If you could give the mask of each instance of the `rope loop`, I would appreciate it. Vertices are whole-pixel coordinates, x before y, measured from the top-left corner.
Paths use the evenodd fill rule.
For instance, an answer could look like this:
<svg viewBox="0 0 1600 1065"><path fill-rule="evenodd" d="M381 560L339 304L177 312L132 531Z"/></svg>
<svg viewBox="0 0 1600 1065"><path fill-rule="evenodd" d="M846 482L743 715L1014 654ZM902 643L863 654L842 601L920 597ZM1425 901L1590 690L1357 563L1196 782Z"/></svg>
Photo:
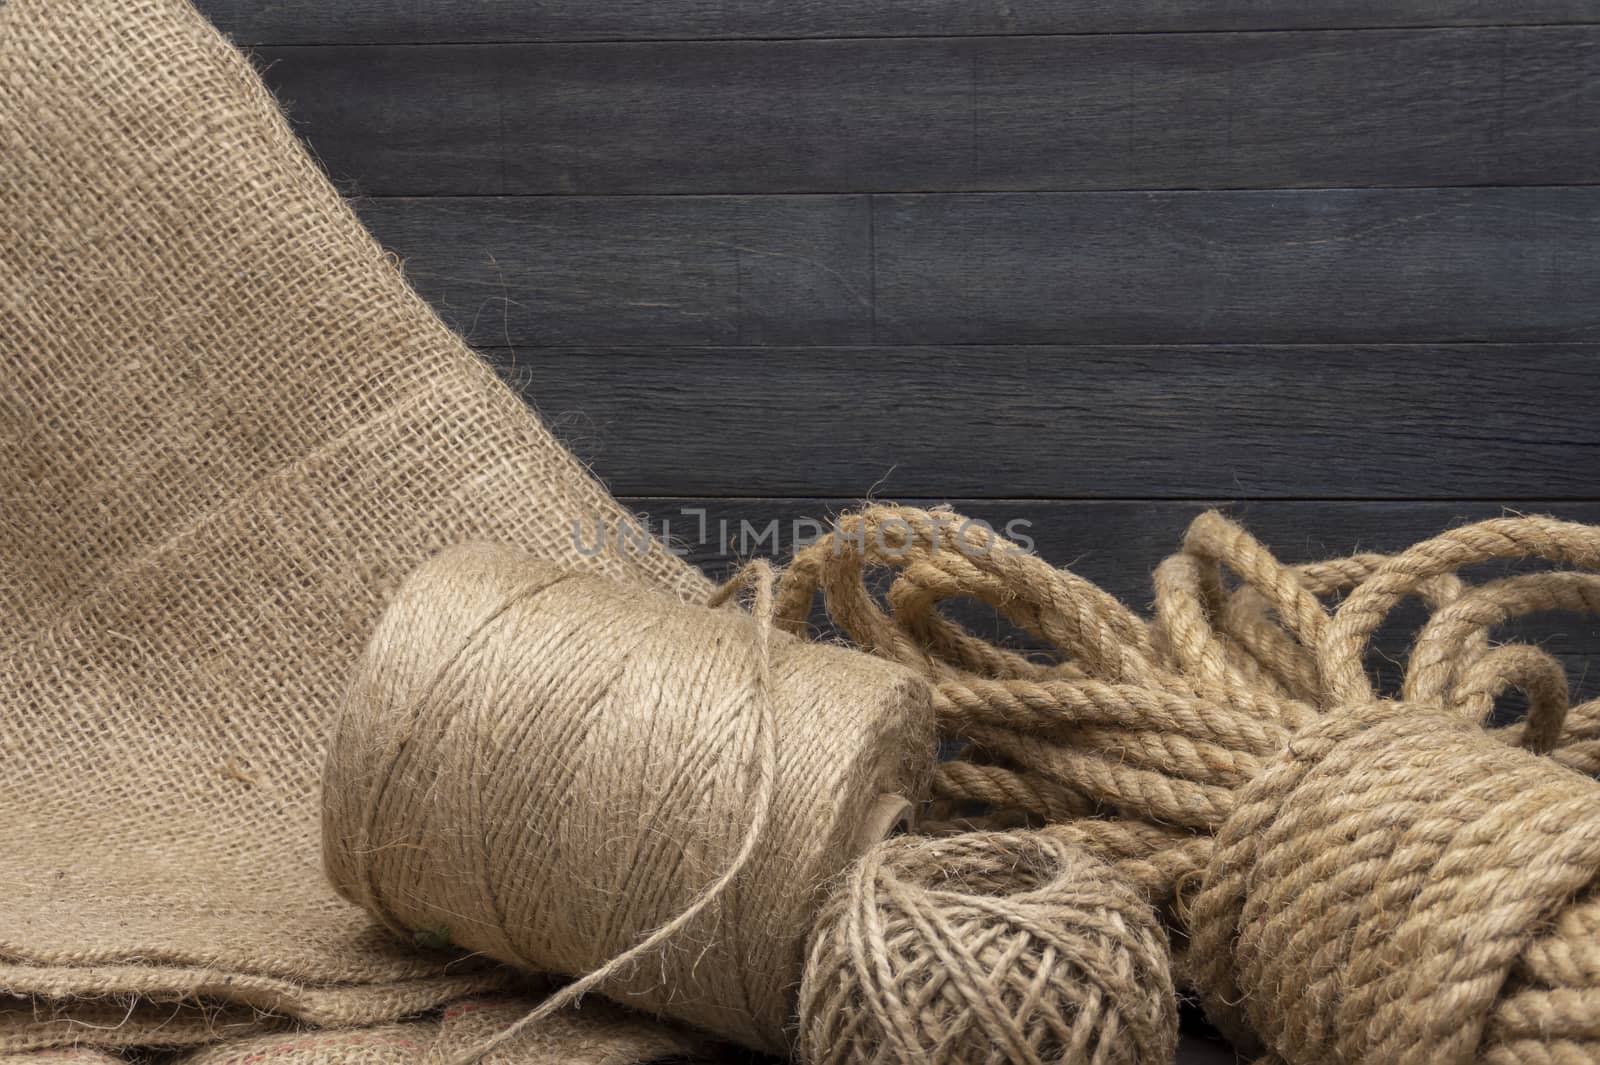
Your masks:
<svg viewBox="0 0 1600 1065"><path fill-rule="evenodd" d="M821 588L829 616L856 644L875 653L939 673L951 668L991 675L1037 676L1040 671L1015 654L1002 654L936 613L942 600L964 597L983 601L1013 623L1055 647L1081 670L1111 679L1145 680L1156 670L1147 624L1113 597L1079 576L1054 567L983 525L944 510L878 506L839 517L834 530L796 553L780 584L777 615L783 628L802 631L816 592ZM896 612L891 617L874 601L864 578L869 567L897 571L888 597Z"/></svg>
<svg viewBox="0 0 1600 1065"><path fill-rule="evenodd" d="M1241 1047L1267 1050L1290 1065L1372 1062L1600 1063L1600 899L1600 699L1572 705L1562 663L1537 645L1491 643L1494 629L1535 612L1600 613L1600 573L1600 530L1544 517L1506 517L1451 530L1390 557L1368 553L1302 565L1286 564L1235 522L1211 512L1194 520L1179 551L1155 569L1155 614L1147 623L1083 580L1028 555L935 554L928 529L961 525L953 513L878 507L847 517L784 575L779 597L790 625L804 618L819 588L836 624L865 647L918 668L933 682L935 715L959 754L938 768L928 832L1038 824L1107 862L1166 915L1179 979L1199 989L1210 1014ZM1365 661L1380 623L1407 596L1428 608L1396 698L1379 698ZM1048 662L976 638L940 612L947 599L982 600L1057 653ZM1484 562L1521 558L1567 567L1469 585L1459 571ZM1497 728L1491 720L1497 698L1514 689L1528 698L1526 721ZM864 581L876 567L894 572L883 609Z"/></svg>
<svg viewBox="0 0 1600 1065"><path fill-rule="evenodd" d="M1448 576L1468 566L1496 560L1532 558L1587 569L1600 569L1600 528L1538 516L1494 519L1455 529L1416 545L1382 563L1350 593L1327 628L1318 649L1320 668L1331 704L1358 704L1375 698L1375 690L1362 665L1364 652L1380 623L1401 599L1422 589L1430 579Z"/></svg>

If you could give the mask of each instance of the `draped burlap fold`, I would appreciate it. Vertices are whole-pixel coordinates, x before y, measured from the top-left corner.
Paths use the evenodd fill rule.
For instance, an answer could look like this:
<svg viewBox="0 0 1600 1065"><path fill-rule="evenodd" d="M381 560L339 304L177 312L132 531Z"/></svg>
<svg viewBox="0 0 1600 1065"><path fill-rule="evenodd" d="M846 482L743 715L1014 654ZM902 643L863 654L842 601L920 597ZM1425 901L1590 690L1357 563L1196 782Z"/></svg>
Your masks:
<svg viewBox="0 0 1600 1065"><path fill-rule="evenodd" d="M326 885L320 868L318 780L326 724L386 593L420 560L453 541L490 540L698 598L703 578L666 552L579 555L572 522L620 521L623 512L415 294L300 147L247 61L181 0L13 0L0 6L0 811L0 1051L87 1038L98 1043L192 1043L234 1012L160 1010L181 1000L248 1007L332 1026L386 1020L504 981L502 974L395 944Z"/></svg>

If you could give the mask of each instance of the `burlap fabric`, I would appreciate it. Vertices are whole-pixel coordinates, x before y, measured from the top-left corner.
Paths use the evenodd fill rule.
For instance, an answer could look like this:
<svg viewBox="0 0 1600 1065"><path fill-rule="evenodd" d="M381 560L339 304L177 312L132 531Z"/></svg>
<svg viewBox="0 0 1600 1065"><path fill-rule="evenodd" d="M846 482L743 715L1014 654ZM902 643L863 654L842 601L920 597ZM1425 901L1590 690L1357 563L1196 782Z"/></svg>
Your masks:
<svg viewBox="0 0 1600 1065"><path fill-rule="evenodd" d="M359 1029L281 1032L206 1046L184 1053L172 1065L444 1065L508 1026L534 1004L522 997L488 997L459 1001L428 1017ZM709 1048L702 1036L591 999L579 1008L559 1013L482 1058L483 1065L632 1065L636 1062L668 1060L686 1062L712 1060L701 1056Z"/></svg>
<svg viewBox="0 0 1600 1065"><path fill-rule="evenodd" d="M228 1040L184 1051L169 1059L169 1065L443 1065L513 1022L533 1005L532 1000L512 995L460 1000L432 1015L360 1028L313 1030L292 1029ZM487 1065L626 1065L647 1061L712 1061L714 1049L695 1033L633 1014L597 999L557 1015L481 1059ZM120 1065L122 1059L100 1048L80 1046L0 1054L0 1065Z"/></svg>
<svg viewBox="0 0 1600 1065"><path fill-rule="evenodd" d="M72 1041L185 1044L268 1024L255 1009L330 1026L385 1021L503 981L501 974L396 945L322 879L316 784L326 723L387 591L421 559L448 543L482 538L699 597L703 578L666 553L578 556L571 522L621 519L622 511L418 299L301 149L246 61L192 9L177 0L10 0L0 7L0 684L0 1052Z"/></svg>

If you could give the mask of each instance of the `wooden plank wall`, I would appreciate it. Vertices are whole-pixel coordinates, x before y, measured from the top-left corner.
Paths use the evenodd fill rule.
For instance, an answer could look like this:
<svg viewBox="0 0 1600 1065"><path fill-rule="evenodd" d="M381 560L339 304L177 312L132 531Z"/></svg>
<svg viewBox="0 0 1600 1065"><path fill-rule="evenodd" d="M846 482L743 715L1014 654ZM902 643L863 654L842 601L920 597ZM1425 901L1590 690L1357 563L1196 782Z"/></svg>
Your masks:
<svg viewBox="0 0 1600 1065"><path fill-rule="evenodd" d="M1391 547L1507 507L1600 521L1600 269L1600 6L1587 0L1228 0L937 0L867 4L849 0L545 0L353 0L203 0L201 8L256 55L299 130L438 310L478 345L613 488L684 536L704 508L712 534L690 552L711 568L726 567L719 522L766 524L827 515L861 496L946 501L997 523L1024 519L1040 551L1142 604L1150 571L1201 506L1227 502L1289 559ZM1559 619L1530 630L1581 668L1600 638L1591 620Z"/></svg>

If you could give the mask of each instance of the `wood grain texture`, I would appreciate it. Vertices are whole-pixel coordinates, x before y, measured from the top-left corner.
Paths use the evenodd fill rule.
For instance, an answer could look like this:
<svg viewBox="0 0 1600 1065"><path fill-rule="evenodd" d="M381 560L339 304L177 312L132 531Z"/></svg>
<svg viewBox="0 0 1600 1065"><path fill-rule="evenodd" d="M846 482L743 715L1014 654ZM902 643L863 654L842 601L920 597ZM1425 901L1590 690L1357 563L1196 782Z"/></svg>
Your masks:
<svg viewBox="0 0 1600 1065"><path fill-rule="evenodd" d="M380 241L403 255L408 275L453 325L479 344L801 344L861 342L871 331L871 221L866 197L768 197L752 198L612 197L584 198L374 200L360 205L361 214Z"/></svg>
<svg viewBox="0 0 1600 1065"><path fill-rule="evenodd" d="M642 352L599 348L488 352L512 385L535 404L569 446L622 494L719 495L912 495L1171 498L1370 497L1582 498L1593 494L1600 457L1600 347L1490 345L1347 348L1145 348L1135 347L682 349Z"/></svg>
<svg viewBox="0 0 1600 1065"><path fill-rule="evenodd" d="M498 345L913 344L1079 344L1577 342L1600 340L1600 305L1594 298L1600 239L1600 188L917 195L913 196L402 198L364 201L359 211L380 240L400 254L419 289L473 342Z"/></svg>
<svg viewBox="0 0 1600 1065"><path fill-rule="evenodd" d="M403 43L449 41L547 41L969 35L1081 34L1094 33L1562 23L1600 22L1600 11L1588 0L1333 0L1314 4L1299 0L882 0L868 3L857 0L618 0L603 4L587 0L342 0L198 0L198 5L219 27L244 43Z"/></svg>
<svg viewBox="0 0 1600 1065"><path fill-rule="evenodd" d="M1071 37L561 45L271 48L260 51L267 79L330 171L370 195L724 193L1580 184L1600 178L1600 26L1537 29L1128 35Z"/></svg>
<svg viewBox="0 0 1600 1065"><path fill-rule="evenodd" d="M1600 340L1600 306L1593 297L1600 233L1600 192L1593 188L1269 191L1265 192L1017 194L879 197L874 199L876 337L885 341L932 343L969 342L1114 343L1276 342L1321 343Z"/></svg>

